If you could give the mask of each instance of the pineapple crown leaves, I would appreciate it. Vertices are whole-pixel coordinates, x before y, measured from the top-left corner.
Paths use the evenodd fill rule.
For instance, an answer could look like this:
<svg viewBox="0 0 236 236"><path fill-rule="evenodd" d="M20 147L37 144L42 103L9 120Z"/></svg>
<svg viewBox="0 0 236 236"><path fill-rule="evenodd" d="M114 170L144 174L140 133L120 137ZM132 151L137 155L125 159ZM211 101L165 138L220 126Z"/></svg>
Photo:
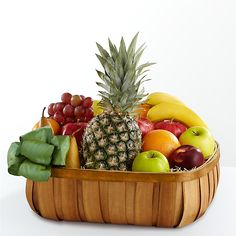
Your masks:
<svg viewBox="0 0 236 236"><path fill-rule="evenodd" d="M103 48L100 44L96 43L98 50L100 54L95 54L103 67L104 72L96 70L98 75L103 82L96 82L98 86L104 90L98 92L101 97L101 101L99 105L105 109L112 110L123 113L132 113L137 106L140 102L146 95L144 89L140 89L141 85L145 82L149 80L146 77L148 70L147 68L155 63L148 62L144 64L139 65L140 59L145 49L145 44L143 44L136 50L137 41L138 37L138 32L132 40L130 44L127 49L123 36L120 42L119 49L117 49L116 45L112 43L110 39L108 39L109 48L109 52Z"/></svg>

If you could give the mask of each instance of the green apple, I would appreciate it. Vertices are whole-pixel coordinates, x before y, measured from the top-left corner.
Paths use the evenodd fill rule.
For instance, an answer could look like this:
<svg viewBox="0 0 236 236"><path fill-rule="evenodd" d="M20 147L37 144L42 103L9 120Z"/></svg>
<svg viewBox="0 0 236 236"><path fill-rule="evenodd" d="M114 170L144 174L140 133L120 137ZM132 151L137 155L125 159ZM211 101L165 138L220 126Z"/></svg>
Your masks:
<svg viewBox="0 0 236 236"><path fill-rule="evenodd" d="M180 137L179 140L182 146L183 145L191 145L195 147L200 149L205 159L206 158L207 158L214 153L215 145L215 141L209 130L207 128L198 126L188 128Z"/></svg>
<svg viewBox="0 0 236 236"><path fill-rule="evenodd" d="M149 150L151 151L146 151L138 154L135 158L132 165L132 169L133 171L148 172L169 172L170 170L169 163L167 159L163 154L159 152L154 150Z"/></svg>

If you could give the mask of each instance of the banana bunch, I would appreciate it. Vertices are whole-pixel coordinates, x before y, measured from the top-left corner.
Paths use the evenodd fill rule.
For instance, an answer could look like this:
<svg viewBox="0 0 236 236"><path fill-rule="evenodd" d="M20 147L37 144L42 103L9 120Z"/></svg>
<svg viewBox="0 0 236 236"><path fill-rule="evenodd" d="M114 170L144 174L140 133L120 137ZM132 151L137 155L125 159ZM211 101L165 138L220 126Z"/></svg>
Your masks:
<svg viewBox="0 0 236 236"><path fill-rule="evenodd" d="M192 110L189 108L182 102L177 98L171 95L166 93L165 93L158 92L150 94L147 98L147 99L146 103L152 106L148 112L147 115L148 119L149 119L154 122L161 121L166 119L170 119L176 120L181 122L189 127L194 126L198 126L207 127L206 123Z"/></svg>

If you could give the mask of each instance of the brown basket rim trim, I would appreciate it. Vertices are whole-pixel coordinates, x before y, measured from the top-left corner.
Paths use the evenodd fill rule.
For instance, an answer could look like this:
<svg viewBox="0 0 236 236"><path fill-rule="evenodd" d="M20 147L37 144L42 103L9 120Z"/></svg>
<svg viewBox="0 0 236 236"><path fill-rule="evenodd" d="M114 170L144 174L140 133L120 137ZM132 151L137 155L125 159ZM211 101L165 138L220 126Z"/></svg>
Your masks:
<svg viewBox="0 0 236 236"><path fill-rule="evenodd" d="M218 143L216 143L216 149L214 154L203 165L198 168L188 171L162 173L143 172L121 171L96 170L88 169L73 169L62 167L56 167L52 168L52 177L63 178L75 179L84 180L109 181L128 182L170 182L189 181L200 177L205 175L209 172L214 168L218 162L220 157L220 151Z"/></svg>

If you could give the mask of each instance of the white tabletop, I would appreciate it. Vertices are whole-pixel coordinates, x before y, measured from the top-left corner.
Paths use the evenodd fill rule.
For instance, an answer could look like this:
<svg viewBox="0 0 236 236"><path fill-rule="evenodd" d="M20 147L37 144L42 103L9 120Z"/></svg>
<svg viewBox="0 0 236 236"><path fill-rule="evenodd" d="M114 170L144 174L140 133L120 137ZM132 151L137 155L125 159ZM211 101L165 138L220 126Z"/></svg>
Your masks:
<svg viewBox="0 0 236 236"><path fill-rule="evenodd" d="M192 224L182 228L172 229L167 229L152 227L128 226L118 225L98 224L74 222L57 222L41 218L31 210L26 200L25 193L25 179L8 175L1 165L0 178L1 189L0 198L0 235L8 236L19 235L30 236L55 235L59 236L64 235L68 236L79 235L114 235L142 235L146 234L151 235L176 235L194 235L198 236L207 235L234 235L236 219L235 210L236 212L236 168L226 167L222 167L221 170L220 182L214 199L204 216Z"/></svg>

